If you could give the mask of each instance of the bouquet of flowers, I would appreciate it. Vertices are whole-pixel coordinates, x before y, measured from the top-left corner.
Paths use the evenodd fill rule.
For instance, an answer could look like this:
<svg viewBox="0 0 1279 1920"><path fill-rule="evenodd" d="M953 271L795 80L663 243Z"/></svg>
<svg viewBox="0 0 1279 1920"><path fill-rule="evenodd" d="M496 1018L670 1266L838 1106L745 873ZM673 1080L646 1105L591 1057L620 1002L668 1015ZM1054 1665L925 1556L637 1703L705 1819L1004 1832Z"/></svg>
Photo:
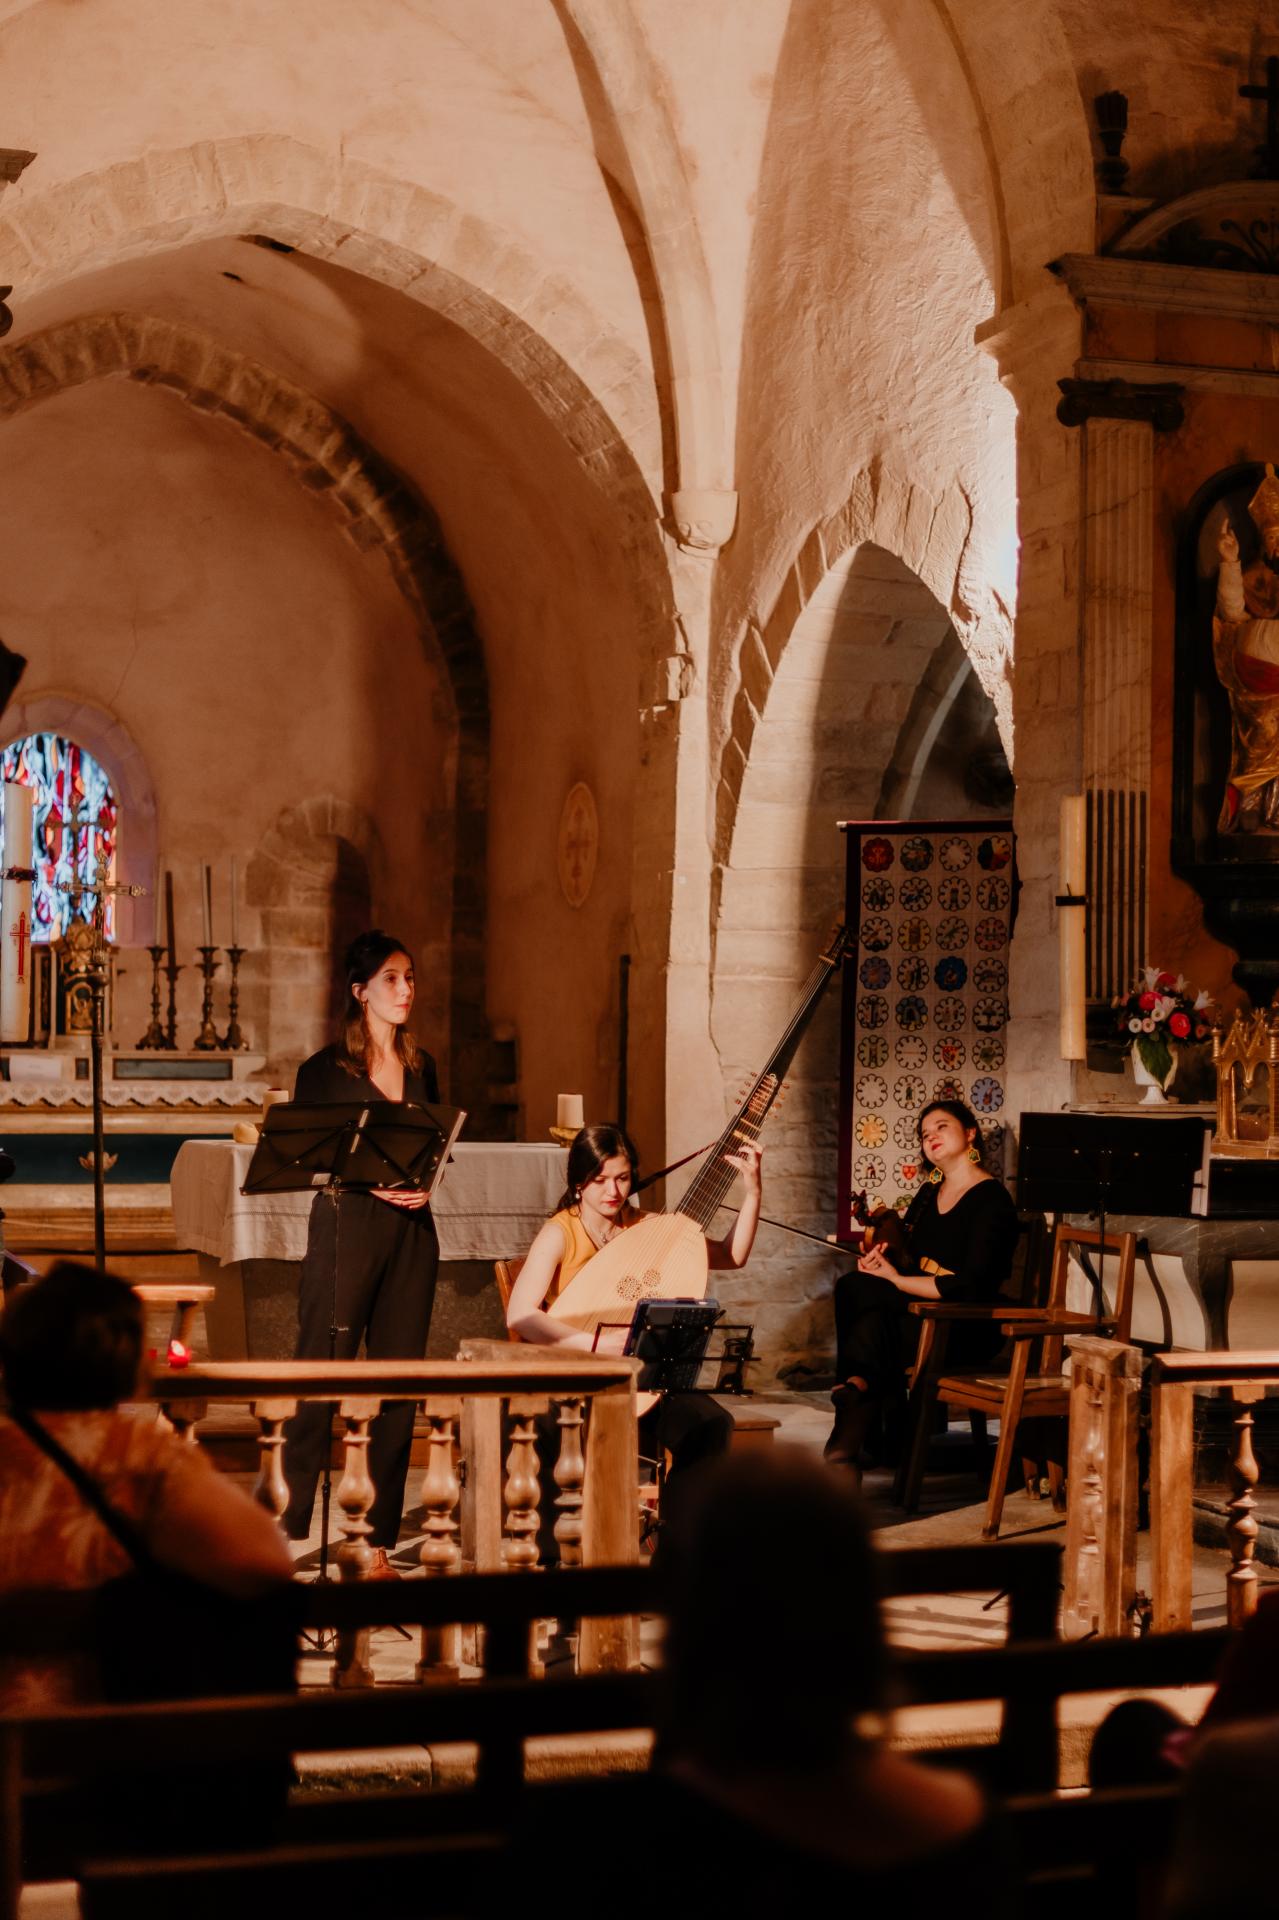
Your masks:
<svg viewBox="0 0 1279 1920"><path fill-rule="evenodd" d="M1175 1048L1207 1039L1218 1020L1211 996L1204 990L1193 997L1185 977L1147 966L1142 979L1127 995L1113 999L1118 1033L1129 1043L1144 1067L1160 1086L1167 1086L1175 1065Z"/></svg>

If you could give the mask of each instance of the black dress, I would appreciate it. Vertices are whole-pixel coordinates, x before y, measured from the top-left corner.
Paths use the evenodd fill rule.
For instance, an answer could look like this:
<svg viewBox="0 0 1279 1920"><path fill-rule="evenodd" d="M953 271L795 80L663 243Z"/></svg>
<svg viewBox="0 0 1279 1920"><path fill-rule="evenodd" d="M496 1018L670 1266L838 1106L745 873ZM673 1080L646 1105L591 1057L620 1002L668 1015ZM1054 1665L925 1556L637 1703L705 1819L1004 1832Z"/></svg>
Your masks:
<svg viewBox="0 0 1279 1920"><path fill-rule="evenodd" d="M934 1274L941 1300L970 1304L993 1302L1009 1278L1019 1233L1017 1213L1009 1194L997 1179L976 1182L945 1214L938 1211L939 1185L926 1184L913 1200L902 1223L910 1230L912 1270ZM861 1376L875 1396L897 1396L904 1391L904 1376L917 1348L921 1320L908 1311L913 1298L882 1276L854 1270L839 1277L834 1288L838 1381ZM956 1323L950 1329L948 1359L964 1366L979 1365L993 1356L1002 1343L998 1325Z"/></svg>
<svg viewBox="0 0 1279 1920"><path fill-rule="evenodd" d="M363 1192L342 1193L336 1203L322 1194L313 1201L299 1291L299 1331L295 1358L328 1359L331 1323L338 1323L335 1358L354 1359L363 1338L369 1359L419 1359L425 1355L439 1259L438 1239L429 1208L403 1210ZM377 1492L369 1515L372 1547L393 1548L398 1536L412 1441L414 1404L392 1402L372 1424L368 1466ZM332 1404L306 1402L286 1428L284 1470L290 1493L283 1526L292 1539L306 1538L332 1420ZM340 1066L337 1046L329 1046L305 1061L299 1069L293 1098L301 1105L383 1101L386 1097L366 1076L354 1077ZM422 1053L417 1071L405 1074L404 1100L435 1105L440 1098L434 1061Z"/></svg>

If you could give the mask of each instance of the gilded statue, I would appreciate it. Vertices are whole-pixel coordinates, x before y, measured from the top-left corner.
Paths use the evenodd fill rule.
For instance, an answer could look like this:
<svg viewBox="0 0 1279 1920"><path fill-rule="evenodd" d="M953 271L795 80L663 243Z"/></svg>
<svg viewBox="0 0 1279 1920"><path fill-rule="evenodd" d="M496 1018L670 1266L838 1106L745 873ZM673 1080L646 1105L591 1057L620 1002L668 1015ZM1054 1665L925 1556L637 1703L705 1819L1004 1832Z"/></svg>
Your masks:
<svg viewBox="0 0 1279 1920"><path fill-rule="evenodd" d="M1219 568L1213 630L1215 670L1229 697L1231 710L1231 759L1218 825L1221 834L1279 834L1279 482L1271 463L1247 508L1261 541L1258 557L1245 569L1240 566L1239 540L1227 521L1218 541Z"/></svg>

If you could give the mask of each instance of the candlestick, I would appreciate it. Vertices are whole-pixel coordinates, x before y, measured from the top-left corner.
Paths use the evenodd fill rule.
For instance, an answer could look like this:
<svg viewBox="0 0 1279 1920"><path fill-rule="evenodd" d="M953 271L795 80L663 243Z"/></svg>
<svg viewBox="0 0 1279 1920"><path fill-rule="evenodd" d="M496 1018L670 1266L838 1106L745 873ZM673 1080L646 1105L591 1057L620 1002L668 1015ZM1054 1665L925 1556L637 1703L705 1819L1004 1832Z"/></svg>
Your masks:
<svg viewBox="0 0 1279 1920"><path fill-rule="evenodd" d="M211 873L211 867L205 863L202 868L202 887L201 891L204 943L205 948L212 948Z"/></svg>
<svg viewBox="0 0 1279 1920"><path fill-rule="evenodd" d="M167 1049L171 1044L160 1021L161 999L161 963L166 948L158 942L148 947L152 963L152 976L151 999L152 1017L145 1034L137 1043L138 1049Z"/></svg>
<svg viewBox="0 0 1279 1920"><path fill-rule="evenodd" d="M238 1021L238 971L245 949L233 944L227 950L230 967L229 1008L229 1024L221 1043L224 1048L234 1051L242 1049L245 1043Z"/></svg>
<svg viewBox="0 0 1279 1920"><path fill-rule="evenodd" d="M1083 794L1062 797L1060 813L1060 865L1061 891L1058 897L1061 1014L1060 1019L1060 1051L1062 1059L1082 1060L1086 1053L1085 971L1086 959L1086 798Z"/></svg>
<svg viewBox="0 0 1279 1920"><path fill-rule="evenodd" d="M238 912L237 867L236 858L232 856L230 862L230 912L231 946L230 951L238 948Z"/></svg>
<svg viewBox="0 0 1279 1920"><path fill-rule="evenodd" d="M213 976L220 963L213 957L219 950L210 943L199 948L204 983L202 1005L202 1023L193 1044L196 1050L216 1050L220 1044L212 1017L213 987Z"/></svg>
<svg viewBox="0 0 1279 1920"><path fill-rule="evenodd" d="M165 882L165 905L166 919L165 942L168 952L168 970L176 970L175 920L173 876L171 870L166 870L164 878ZM172 1037L172 1024L169 1031Z"/></svg>
<svg viewBox="0 0 1279 1920"><path fill-rule="evenodd" d="M170 957L164 968L164 972L168 983L168 1003L164 1045L167 1050L176 1050L176 991L177 977L184 968L174 962L172 956L172 937L168 949Z"/></svg>

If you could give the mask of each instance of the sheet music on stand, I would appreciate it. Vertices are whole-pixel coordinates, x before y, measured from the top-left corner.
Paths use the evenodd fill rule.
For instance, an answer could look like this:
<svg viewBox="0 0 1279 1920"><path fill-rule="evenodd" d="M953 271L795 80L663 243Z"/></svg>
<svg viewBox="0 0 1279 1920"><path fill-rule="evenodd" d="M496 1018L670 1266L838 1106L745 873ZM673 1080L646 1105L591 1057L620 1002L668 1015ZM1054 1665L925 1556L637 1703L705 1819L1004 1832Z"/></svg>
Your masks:
<svg viewBox="0 0 1279 1920"><path fill-rule="evenodd" d="M366 1191L374 1187L413 1188L434 1195L466 1117L466 1111L412 1102L355 1101L313 1105L280 1103L267 1110L259 1140L241 1190L245 1194L323 1190L331 1186Z"/></svg>

